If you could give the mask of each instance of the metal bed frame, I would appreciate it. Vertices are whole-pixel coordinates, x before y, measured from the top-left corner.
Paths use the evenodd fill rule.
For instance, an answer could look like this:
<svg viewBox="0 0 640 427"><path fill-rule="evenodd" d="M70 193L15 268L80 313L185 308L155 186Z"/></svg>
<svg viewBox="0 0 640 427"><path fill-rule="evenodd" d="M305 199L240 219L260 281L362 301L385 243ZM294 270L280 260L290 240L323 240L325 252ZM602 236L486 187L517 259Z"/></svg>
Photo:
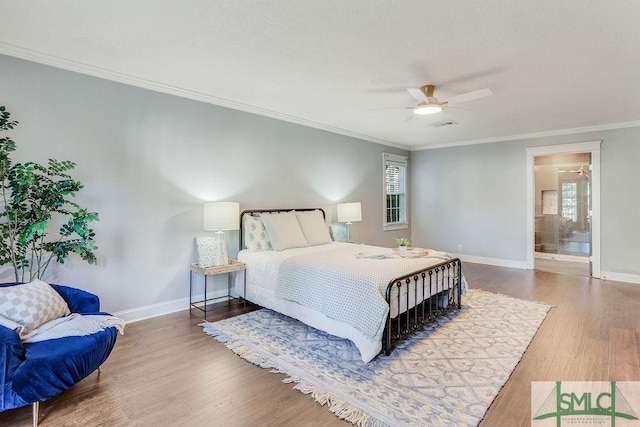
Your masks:
<svg viewBox="0 0 640 427"><path fill-rule="evenodd" d="M390 309L386 320L382 340L382 351L388 356L396 344L441 317L461 307L462 279L462 265L459 258L454 258L435 265L394 279L387 285L385 296L386 301L391 308L393 291L394 287L398 291L395 302L400 308L402 298L406 298L406 310L392 319ZM254 215L262 213L274 213L290 211L307 211L320 210L326 220L326 215L324 210L320 208L292 208L287 209L256 209L243 211L240 216L239 250L244 249L244 229L243 219L245 215ZM410 308L410 292L413 292L414 301L418 301L419 288L423 289L420 295L431 295Z"/></svg>
<svg viewBox="0 0 640 427"><path fill-rule="evenodd" d="M397 289L397 295L394 303L400 308L402 298L405 298L407 310L392 318L390 312L387 317L382 342L383 350L387 356L391 353L394 344L403 340L423 327L450 312L461 307L462 279L461 262L459 258L454 258L392 280L387 286L385 294L386 301L391 308L393 288ZM414 301L418 301L418 291L421 287L421 295L430 295L430 297L422 300L410 308L410 296L413 289Z"/></svg>

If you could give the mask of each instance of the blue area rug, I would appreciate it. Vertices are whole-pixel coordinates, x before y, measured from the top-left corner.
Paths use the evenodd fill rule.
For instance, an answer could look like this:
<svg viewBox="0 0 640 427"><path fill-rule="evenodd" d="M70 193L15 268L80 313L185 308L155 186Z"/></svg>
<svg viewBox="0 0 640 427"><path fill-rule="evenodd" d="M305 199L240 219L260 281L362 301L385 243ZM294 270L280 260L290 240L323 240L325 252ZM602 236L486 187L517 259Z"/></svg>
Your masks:
<svg viewBox="0 0 640 427"><path fill-rule="evenodd" d="M355 346L349 341L324 333L283 315L264 309L213 323L203 322L204 331L250 362L289 375L285 382L295 382L295 388L312 396L319 403L326 406L339 417L359 426L476 426L516 366L546 315L551 306L471 289L463 299L463 308L442 318L398 346L390 356L381 355L367 364L363 363Z"/></svg>

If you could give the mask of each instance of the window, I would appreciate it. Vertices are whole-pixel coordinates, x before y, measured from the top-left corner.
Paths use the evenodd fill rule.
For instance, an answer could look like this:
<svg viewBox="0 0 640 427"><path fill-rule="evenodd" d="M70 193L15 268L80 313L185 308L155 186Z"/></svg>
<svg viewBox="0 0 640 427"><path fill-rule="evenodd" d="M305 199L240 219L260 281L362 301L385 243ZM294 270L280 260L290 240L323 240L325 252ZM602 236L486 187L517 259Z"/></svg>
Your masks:
<svg viewBox="0 0 640 427"><path fill-rule="evenodd" d="M408 179L407 171L408 167L408 158L406 157L384 153L383 155L384 177L384 219L383 230L390 230L408 227L407 209L408 203L407 197Z"/></svg>
<svg viewBox="0 0 640 427"><path fill-rule="evenodd" d="M562 183L562 217L569 220L577 221L577 183L573 182Z"/></svg>

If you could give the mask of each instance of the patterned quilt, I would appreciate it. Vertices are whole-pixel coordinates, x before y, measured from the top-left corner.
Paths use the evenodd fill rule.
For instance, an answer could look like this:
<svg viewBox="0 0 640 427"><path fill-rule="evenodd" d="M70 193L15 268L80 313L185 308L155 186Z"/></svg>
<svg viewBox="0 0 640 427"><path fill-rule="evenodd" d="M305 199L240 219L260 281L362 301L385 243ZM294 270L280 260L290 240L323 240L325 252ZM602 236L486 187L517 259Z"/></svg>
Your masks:
<svg viewBox="0 0 640 427"><path fill-rule="evenodd" d="M442 253L420 258L403 258L394 256L391 249L361 245L355 245L351 247L339 247L334 250L311 254L295 256L284 261L279 269L275 292L276 297L316 309L328 317L348 324L373 341L381 340L389 307L384 297L387 284L395 278L436 264L448 259L450 255Z"/></svg>

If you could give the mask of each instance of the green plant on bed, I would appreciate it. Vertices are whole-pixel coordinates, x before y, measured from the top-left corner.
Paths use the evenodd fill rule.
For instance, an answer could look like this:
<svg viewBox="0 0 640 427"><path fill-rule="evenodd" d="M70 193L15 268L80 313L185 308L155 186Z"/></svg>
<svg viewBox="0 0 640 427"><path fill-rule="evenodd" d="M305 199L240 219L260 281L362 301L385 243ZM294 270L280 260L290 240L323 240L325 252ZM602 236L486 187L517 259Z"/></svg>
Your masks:
<svg viewBox="0 0 640 427"><path fill-rule="evenodd" d="M410 239L408 238L404 238L404 237L402 238L398 238L394 240L396 240L396 244L400 247L408 247L410 244Z"/></svg>
<svg viewBox="0 0 640 427"><path fill-rule="evenodd" d="M16 281L22 282L42 277L53 260L62 264L73 252L92 265L96 263L95 252L97 248L94 238L95 234L90 224L98 219L98 214L81 207L71 200L84 185L74 179L67 173L75 168L75 162L50 159L46 166L34 162L14 163L11 157L16 150L16 144L9 136L1 136L0 144L0 265L11 264L15 273ZM13 129L19 122L10 120L10 114L4 106L0 106L0 134ZM51 233L50 225L54 222L61 225L56 233Z"/></svg>

